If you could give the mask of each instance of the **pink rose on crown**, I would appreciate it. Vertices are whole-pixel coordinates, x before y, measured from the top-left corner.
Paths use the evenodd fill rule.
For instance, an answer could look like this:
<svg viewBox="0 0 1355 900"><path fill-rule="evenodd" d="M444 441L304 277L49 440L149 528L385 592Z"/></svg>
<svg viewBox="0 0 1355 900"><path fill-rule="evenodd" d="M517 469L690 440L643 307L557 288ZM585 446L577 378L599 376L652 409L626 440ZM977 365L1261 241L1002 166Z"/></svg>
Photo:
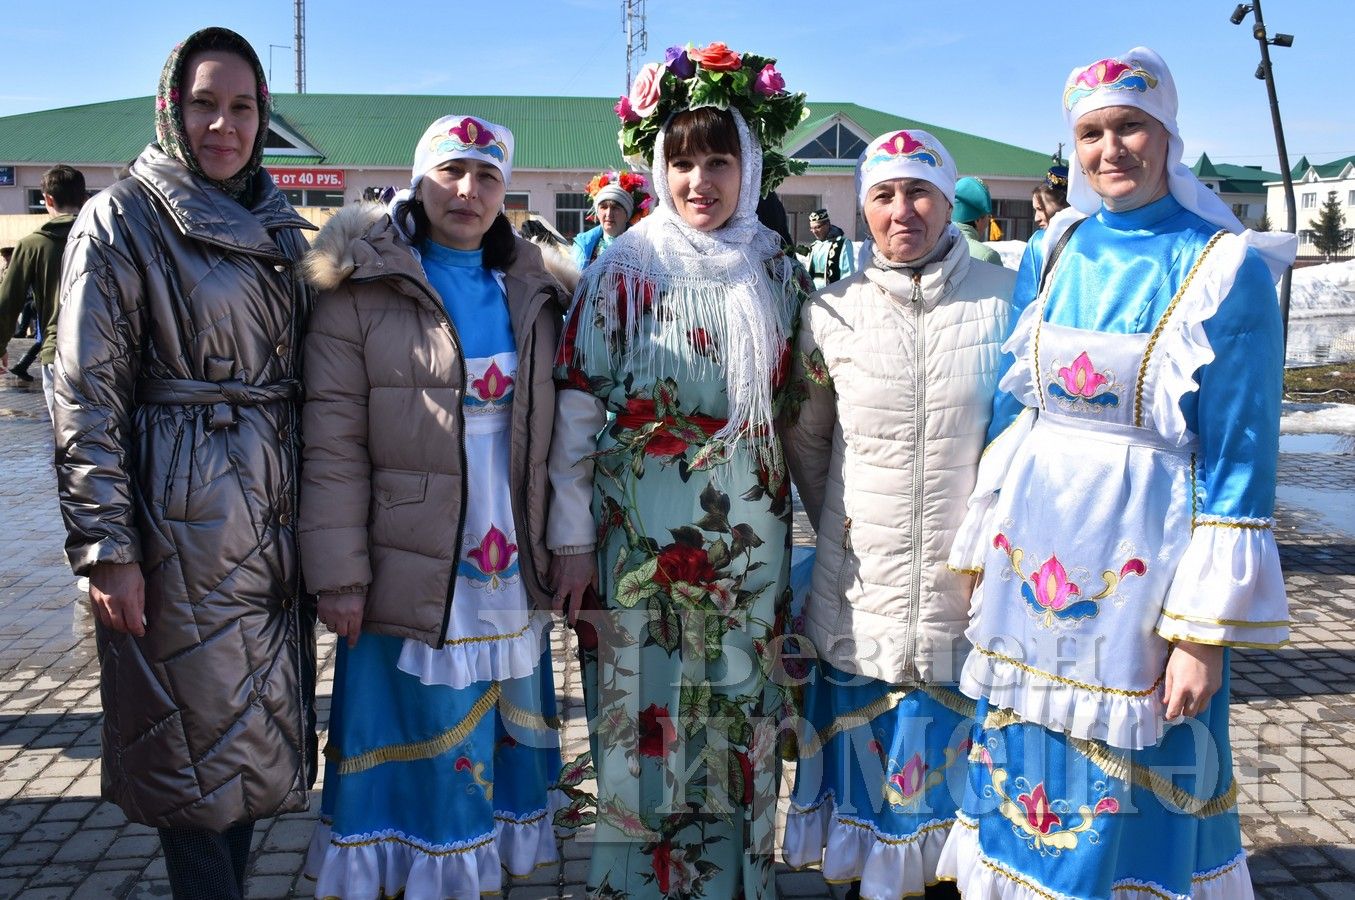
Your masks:
<svg viewBox="0 0 1355 900"><path fill-rule="evenodd" d="M632 85L628 99L632 112L641 119L646 118L653 114L659 104L663 71L663 67L656 63L648 63L641 68Z"/></svg>
<svg viewBox="0 0 1355 900"><path fill-rule="evenodd" d="M619 119L624 123L632 123L640 121L640 117L636 115L631 106L629 97L622 96L618 101L613 108Z"/></svg>
<svg viewBox="0 0 1355 900"><path fill-rule="evenodd" d="M767 63L757 76L754 87L757 93L766 96L771 96L781 92L785 89L785 82L783 76L778 72L773 64Z"/></svg>

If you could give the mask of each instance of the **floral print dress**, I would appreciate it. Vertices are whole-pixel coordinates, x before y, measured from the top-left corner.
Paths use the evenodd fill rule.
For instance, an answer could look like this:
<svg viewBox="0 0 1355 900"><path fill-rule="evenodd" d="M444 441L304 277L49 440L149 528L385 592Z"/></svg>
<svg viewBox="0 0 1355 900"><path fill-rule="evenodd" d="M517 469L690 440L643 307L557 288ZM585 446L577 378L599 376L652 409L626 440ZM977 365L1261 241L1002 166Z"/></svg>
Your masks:
<svg viewBox="0 0 1355 900"><path fill-rule="evenodd" d="M571 825L596 819L597 831L588 882L590 897L743 898L774 896L773 829L778 783L777 736L788 709L776 667L776 642L787 612L791 501L786 468L775 443L775 463L760 462L751 440L730 447L712 439L728 412L718 341L693 323L677 321L661 295L645 305L646 315L670 316L652 353L632 353L629 371L616 371L603 322L580 320L609 300L577 303L568 321L557 373L559 388L588 391L602 401L611 421L598 437L593 481L601 603L596 646L583 651L585 693L593 735L598 791L596 798L570 786L575 803L561 814ZM806 292L798 274L781 300L787 335ZM772 379L779 400L790 346Z"/></svg>

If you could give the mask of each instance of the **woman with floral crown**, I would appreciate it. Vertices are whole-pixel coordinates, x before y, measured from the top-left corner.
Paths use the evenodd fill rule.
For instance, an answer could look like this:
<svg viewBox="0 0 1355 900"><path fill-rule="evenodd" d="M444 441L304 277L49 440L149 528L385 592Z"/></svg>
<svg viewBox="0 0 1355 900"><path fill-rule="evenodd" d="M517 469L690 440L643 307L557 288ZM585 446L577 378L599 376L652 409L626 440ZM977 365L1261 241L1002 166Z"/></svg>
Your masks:
<svg viewBox="0 0 1355 900"><path fill-rule="evenodd" d="M1076 154L1067 194L1074 208L1055 215L1042 244L1032 246L1018 275L1014 301L1021 311L1009 340L985 456L950 563L982 571L967 635L974 647L961 674L960 689L978 701L966 796L939 863L967 898L1250 898L1253 892L1241 841L1228 729L1228 647L1277 647L1288 639L1288 607L1272 525L1284 345L1274 280L1294 258L1294 236L1246 232L1231 211L1183 165L1174 80L1161 57L1140 47L1072 70L1063 89L1063 106Z"/></svg>
<svg viewBox="0 0 1355 900"><path fill-rule="evenodd" d="M365 898L397 896L474 898L501 890L501 870L520 877L557 858L549 792L560 771L548 638L550 595L543 583L549 564L543 516L550 491L545 473L555 401L551 368L565 296L535 246L515 236L502 210L515 150L511 130L473 116L451 115L431 123L415 147L411 184L386 205L346 207L325 226L307 257L307 274L319 293L306 338L305 450L300 524L302 561L307 587L319 594L319 617L339 638L321 816L306 864L319 896Z"/></svg>
<svg viewBox="0 0 1355 900"><path fill-rule="evenodd" d="M585 274L573 301L557 361L558 411L550 474L556 491L547 540L555 555L555 599L573 622L589 585L598 584L600 599L581 615L585 696L595 738L597 798L570 787L575 803L563 814L598 822L588 882L591 897L773 897L773 831L779 772L774 751L786 696L776 680L776 640L788 604L789 484L773 422L782 398L792 328L807 285L802 273L756 216L758 200L792 169L774 147L801 118L804 96L787 92L772 59L736 53L719 43L700 49L671 48L664 62L647 64L618 106L623 150L650 163L658 209L616 241Z"/></svg>
<svg viewBox="0 0 1355 900"><path fill-rule="evenodd" d="M598 221L598 225L577 235L573 245L574 262L580 270L589 265L609 247L613 240L647 215L653 204L647 179L638 172L620 172L612 170L597 174L588 183L586 191L593 204L592 218Z"/></svg>

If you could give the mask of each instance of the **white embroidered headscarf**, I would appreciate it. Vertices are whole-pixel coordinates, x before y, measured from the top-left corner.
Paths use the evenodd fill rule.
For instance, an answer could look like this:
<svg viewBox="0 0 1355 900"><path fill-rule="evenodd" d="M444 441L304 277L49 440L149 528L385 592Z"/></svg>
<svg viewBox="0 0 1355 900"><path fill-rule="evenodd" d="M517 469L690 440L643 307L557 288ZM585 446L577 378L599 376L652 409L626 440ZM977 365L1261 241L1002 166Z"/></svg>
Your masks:
<svg viewBox="0 0 1355 900"><path fill-rule="evenodd" d="M470 159L489 163L499 170L505 184L510 183L515 142L513 133L506 127L472 116L456 114L443 116L428 125L415 148L409 187L401 190L389 201L388 210L397 229L408 242L415 229L409 205L416 200L419 185L428 172L453 159Z"/></svg>
<svg viewBox="0 0 1355 900"><path fill-rule="evenodd" d="M706 376L723 372L728 402L727 422L713 437L732 446L747 437L760 452L773 448L773 380L790 332L788 301L793 269L787 260L773 285L764 262L780 253L780 238L756 218L762 174L762 149L739 112L731 108L740 146L740 192L735 212L722 227L705 233L687 224L676 211L668 179L664 146L667 123L656 139L651 179L658 204L656 211L617 238L586 272L575 299L586 305L574 311L586 324L600 318L613 348L620 348L612 363L620 370L641 359L658 377L679 376L678 367ZM686 332L701 328L710 342L688 341ZM665 309L645 316L644 304L651 300ZM717 347L718 360L697 346Z"/></svg>
<svg viewBox="0 0 1355 900"><path fill-rule="evenodd" d="M1136 47L1117 57L1107 58L1072 70L1065 82L1062 107L1068 128L1075 133L1076 122L1087 113L1113 106L1129 106L1142 110L1160 123L1168 132L1167 172L1169 193L1185 208L1222 229L1238 235L1245 228L1219 196L1202 183L1182 161L1184 149L1177 122L1178 98L1171 72L1160 56L1150 48ZM1257 235L1249 239L1277 278L1293 260L1295 240L1291 234ZM1102 203L1074 158L1069 168L1068 200L1073 208L1090 217L1101 209ZM1045 245L1050 247L1067 225L1079 217L1064 211L1051 223Z"/></svg>

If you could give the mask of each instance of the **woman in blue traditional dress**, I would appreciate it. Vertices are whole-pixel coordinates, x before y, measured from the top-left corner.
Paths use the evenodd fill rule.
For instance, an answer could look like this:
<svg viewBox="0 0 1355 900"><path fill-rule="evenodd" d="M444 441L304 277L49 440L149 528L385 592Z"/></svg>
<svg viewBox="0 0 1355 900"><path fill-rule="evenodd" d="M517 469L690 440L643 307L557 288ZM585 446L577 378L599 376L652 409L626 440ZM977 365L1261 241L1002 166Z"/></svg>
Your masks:
<svg viewBox="0 0 1355 900"><path fill-rule="evenodd" d="M516 237L501 210L512 167L513 136L507 128L469 116L446 116L430 125L415 148L411 185L389 205L345 208L324 228L307 260L308 274L320 292L305 344L305 448L301 508L302 560L307 586L319 594L319 618L340 637L329 728L322 814L306 865L320 897L476 897L501 890L501 870L520 876L557 859L550 792L560 768L548 639L551 597L543 582L549 566L544 517L549 495L546 473L555 401L552 366L564 296L534 246Z"/></svg>
<svg viewBox="0 0 1355 900"><path fill-rule="evenodd" d="M805 287L802 273L756 216L757 202L790 168L772 148L798 120L804 96L787 94L772 61L715 45L699 49L672 48L666 63L645 65L622 111L625 148L651 156L657 210L622 236L585 272L568 317L557 368L559 400L551 469L555 492L548 545L556 552L558 602L574 616L585 587L597 578L602 610L588 614L583 681L596 754L597 798L573 787L572 821L597 819L587 890L597 897L761 898L774 896L773 832L778 780L775 747L786 698L775 678L776 642L788 599L789 483L773 424L784 385L790 337Z"/></svg>
<svg viewBox="0 0 1355 900"><path fill-rule="evenodd" d="M783 856L793 866L820 865L829 882L857 882L860 897L954 896L954 885L936 885L936 864L963 789L973 703L954 687L963 658L972 575L947 569L946 561L975 479L996 383L1000 344L1008 329L1015 272L971 257L963 233L951 221L957 170L944 146L926 131L908 130L882 134L869 145L858 163L859 202L872 236L872 255L859 273L820 290L802 310L783 440L804 508L817 533L816 562L804 611L804 633L820 660L805 689L805 715L814 732L801 740L795 792L787 819Z"/></svg>
<svg viewBox="0 0 1355 900"><path fill-rule="evenodd" d="M1005 348L1012 356L996 401L990 441L951 564L982 567L961 690L978 700L968 791L940 864L968 898L1246 898L1253 894L1240 835L1228 732L1228 647L1276 647L1288 639L1287 602L1272 529L1283 343L1273 281L1294 256L1293 237L1244 232L1236 217L1182 165L1176 92L1169 70L1154 51L1137 48L1072 71L1062 98L1076 153L1068 196L1075 208L1054 218L1043 246L1031 246L1019 274L1015 300L1023 310Z"/></svg>

